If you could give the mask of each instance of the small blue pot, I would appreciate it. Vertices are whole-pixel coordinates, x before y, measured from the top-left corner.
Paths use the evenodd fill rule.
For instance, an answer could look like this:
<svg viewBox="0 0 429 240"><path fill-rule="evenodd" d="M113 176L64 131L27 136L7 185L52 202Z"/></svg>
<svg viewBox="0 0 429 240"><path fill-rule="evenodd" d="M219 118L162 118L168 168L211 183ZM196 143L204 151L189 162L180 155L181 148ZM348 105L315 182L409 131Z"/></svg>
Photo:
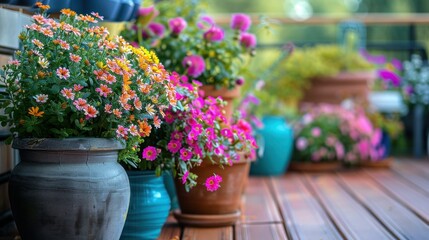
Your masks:
<svg viewBox="0 0 429 240"><path fill-rule="evenodd" d="M51 7L48 10L49 13L53 13L60 12L62 9L67 8L71 8L70 3L71 5L71 1L77 2L76 1L78 0L44 0L44 4L47 4Z"/></svg>
<svg viewBox="0 0 429 240"><path fill-rule="evenodd" d="M179 209L179 207L176 189L174 181L174 178L171 172L167 172L163 174L164 182L166 188L171 202L171 208L170 210L172 211L176 209Z"/></svg>
<svg viewBox="0 0 429 240"><path fill-rule="evenodd" d="M115 21L120 21L118 22L124 21L128 21L131 17L133 13L135 3L131 0L122 0L120 8L116 18Z"/></svg>
<svg viewBox="0 0 429 240"><path fill-rule="evenodd" d="M100 16L104 16L104 20L107 21L115 21L119 12L121 5L122 0L102 0L104 1L96 0L86 0L83 2L83 6L82 13L85 14L89 14L93 12L99 13Z"/></svg>
<svg viewBox="0 0 429 240"><path fill-rule="evenodd" d="M262 142L259 151L264 153L257 155L259 155L257 160L251 164L250 174L253 175L274 176L284 174L290 162L293 144L293 128L287 124L284 117L272 116L267 116L262 119L264 127L256 132L262 138Z"/></svg>
<svg viewBox="0 0 429 240"><path fill-rule="evenodd" d="M170 206L170 199L164 184L163 177L157 177L153 171L127 171L130 182L131 193L130 202L128 213L124 228L120 239L126 240L137 239L156 239L159 237L162 228L169 214Z"/></svg>

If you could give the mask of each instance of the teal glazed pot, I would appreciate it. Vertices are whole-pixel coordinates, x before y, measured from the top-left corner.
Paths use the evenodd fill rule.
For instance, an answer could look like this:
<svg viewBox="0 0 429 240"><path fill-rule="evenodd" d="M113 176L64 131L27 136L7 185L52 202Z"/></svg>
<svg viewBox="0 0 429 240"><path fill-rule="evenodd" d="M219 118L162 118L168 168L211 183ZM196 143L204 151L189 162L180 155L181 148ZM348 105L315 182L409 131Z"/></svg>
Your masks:
<svg viewBox="0 0 429 240"><path fill-rule="evenodd" d="M120 239L126 240L137 239L156 239L159 237L162 228L168 217L171 204L169 196L165 187L163 177L157 177L154 171L127 171L130 182L131 194L130 203L127 217L123 231Z"/></svg>
<svg viewBox="0 0 429 240"><path fill-rule="evenodd" d="M171 171L163 173L163 177L164 183L170 198L171 204L171 208L170 210L172 211L179 208L177 194L175 185L174 180L173 174Z"/></svg>
<svg viewBox="0 0 429 240"><path fill-rule="evenodd" d="M290 162L293 145L293 128L287 124L284 117L274 116L266 116L262 119L264 126L262 129L258 130L257 133L262 140L260 148L263 148L262 152L258 157L256 161L252 162L250 173L251 175L272 176L284 174Z"/></svg>

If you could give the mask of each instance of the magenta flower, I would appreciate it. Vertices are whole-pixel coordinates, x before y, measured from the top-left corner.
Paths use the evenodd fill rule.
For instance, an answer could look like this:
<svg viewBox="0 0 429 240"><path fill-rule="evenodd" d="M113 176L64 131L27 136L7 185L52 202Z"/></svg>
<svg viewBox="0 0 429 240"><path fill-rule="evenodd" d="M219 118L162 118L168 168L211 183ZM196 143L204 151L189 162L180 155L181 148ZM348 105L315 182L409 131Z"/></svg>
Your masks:
<svg viewBox="0 0 429 240"><path fill-rule="evenodd" d="M148 25L149 30L154 34L152 35L154 35L158 37L162 37L164 35L165 29L164 25L163 25L159 23L153 22Z"/></svg>
<svg viewBox="0 0 429 240"><path fill-rule="evenodd" d="M195 78L201 75L205 70L205 62L203 58L201 56L197 55L191 55L186 57L185 57L182 62L182 64L186 69L187 67L187 75L188 75Z"/></svg>
<svg viewBox="0 0 429 240"><path fill-rule="evenodd" d="M211 42L218 42L223 40L224 38L224 33L223 29L214 25L209 29L209 30L204 33L204 39Z"/></svg>
<svg viewBox="0 0 429 240"><path fill-rule="evenodd" d="M183 148L181 149L180 150L180 157L183 161L187 161L191 159L192 157L192 152L184 148Z"/></svg>
<svg viewBox="0 0 429 240"><path fill-rule="evenodd" d="M401 78L395 72L385 69L380 69L382 70L378 70L378 74L380 78L381 78L386 82L391 82L393 86L397 87L399 86L401 82Z"/></svg>
<svg viewBox="0 0 429 240"><path fill-rule="evenodd" d="M296 148L301 151L305 149L308 145L308 141L304 138L303 137L299 137L296 142Z"/></svg>
<svg viewBox="0 0 429 240"><path fill-rule="evenodd" d="M182 145L180 141L176 140L172 140L168 143L167 148L168 150L173 153L177 153L180 149Z"/></svg>
<svg viewBox="0 0 429 240"><path fill-rule="evenodd" d="M394 58L391 62L392 64L395 68L396 69L399 71L402 71L403 69L402 62L399 60Z"/></svg>
<svg viewBox="0 0 429 240"><path fill-rule="evenodd" d="M154 161L157 157L157 155L158 153L156 148L152 146L149 146L145 148L142 153L142 157L147 160L150 161Z"/></svg>
<svg viewBox="0 0 429 240"><path fill-rule="evenodd" d="M336 142L335 146L334 146L338 161L339 160L340 160L344 158L344 156L345 152L344 147L340 142Z"/></svg>
<svg viewBox="0 0 429 240"><path fill-rule="evenodd" d="M150 15L150 14L155 12L155 9L153 5L152 6L141 8L139 8L138 12L138 16L146 16Z"/></svg>
<svg viewBox="0 0 429 240"><path fill-rule="evenodd" d="M187 26L187 21L180 17L176 17L169 20L169 27L172 33L176 35L179 35Z"/></svg>
<svg viewBox="0 0 429 240"><path fill-rule="evenodd" d="M200 29L207 29L214 25L215 25L215 21L209 16L203 16L199 19L201 20L197 23L197 27Z"/></svg>
<svg viewBox="0 0 429 240"><path fill-rule="evenodd" d="M185 184L187 181L189 175L189 171L186 171L183 175L181 181L182 179L182 184Z"/></svg>
<svg viewBox="0 0 429 240"><path fill-rule="evenodd" d="M381 55L372 55L368 53L368 52L364 50L360 50L361 55L369 62L375 64L382 65L386 63L386 59L385 56Z"/></svg>
<svg viewBox="0 0 429 240"><path fill-rule="evenodd" d="M222 182L222 177L215 174L212 176L206 179L205 186L207 190L208 191L213 192L217 190L220 186L220 182Z"/></svg>
<svg viewBox="0 0 429 240"><path fill-rule="evenodd" d="M223 136L231 139L233 138L233 134L231 130L229 128L225 128L221 130L222 137Z"/></svg>
<svg viewBox="0 0 429 240"><path fill-rule="evenodd" d="M240 86L244 84L245 81L244 78L240 77L237 79L236 80L236 85Z"/></svg>
<svg viewBox="0 0 429 240"><path fill-rule="evenodd" d="M314 127L311 131L312 136L315 137L319 137L321 134L321 129L318 127Z"/></svg>
<svg viewBox="0 0 429 240"><path fill-rule="evenodd" d="M241 45L245 46L247 48L255 48L255 47L257 43L256 36L254 34L248 33L242 33L240 36L240 41Z"/></svg>
<svg viewBox="0 0 429 240"><path fill-rule="evenodd" d="M250 28L251 24L251 19L248 15L240 13L236 14L234 14L232 15L231 26L232 29L239 30L244 32L248 30Z"/></svg>

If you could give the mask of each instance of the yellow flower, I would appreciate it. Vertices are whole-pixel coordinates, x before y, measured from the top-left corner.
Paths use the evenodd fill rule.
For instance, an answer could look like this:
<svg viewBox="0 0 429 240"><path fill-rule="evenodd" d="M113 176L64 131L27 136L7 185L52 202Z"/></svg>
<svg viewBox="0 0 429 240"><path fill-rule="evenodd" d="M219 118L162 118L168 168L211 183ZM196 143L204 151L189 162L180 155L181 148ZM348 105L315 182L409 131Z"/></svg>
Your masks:
<svg viewBox="0 0 429 240"><path fill-rule="evenodd" d="M28 109L28 114L29 114L36 117L43 117L41 116L45 113L42 111L39 112L39 107L32 107Z"/></svg>

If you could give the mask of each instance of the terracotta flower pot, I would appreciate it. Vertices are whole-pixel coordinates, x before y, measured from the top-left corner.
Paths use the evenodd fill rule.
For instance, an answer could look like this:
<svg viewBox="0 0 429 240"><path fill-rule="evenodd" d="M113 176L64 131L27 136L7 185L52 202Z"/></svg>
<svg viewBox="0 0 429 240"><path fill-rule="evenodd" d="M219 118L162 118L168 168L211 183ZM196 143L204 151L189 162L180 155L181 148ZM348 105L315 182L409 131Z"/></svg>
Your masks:
<svg viewBox="0 0 429 240"><path fill-rule="evenodd" d="M323 103L340 104L344 99L351 98L359 102L367 102L368 100L369 87L371 83L376 77L375 71L366 71L364 72L342 72L333 76L325 76L317 77L312 79L310 88L304 91L304 95L300 103Z"/></svg>
<svg viewBox="0 0 429 240"><path fill-rule="evenodd" d="M228 89L224 87L219 89L216 89L214 85L204 85L200 87L200 90L204 91L205 96L208 97L208 96L215 97L220 97L227 102L227 104L223 109L225 112L225 116L228 120L229 119L231 118L234 110L233 107L233 101L241 96L241 88L237 86L236 87L232 89Z"/></svg>
<svg viewBox="0 0 429 240"><path fill-rule="evenodd" d="M390 167L393 162L393 158L389 157L378 161L362 161L358 164L362 167L369 168L390 168Z"/></svg>
<svg viewBox="0 0 429 240"><path fill-rule="evenodd" d="M204 180L216 173L222 177L221 187L217 191L209 192L203 184L199 184L187 192L178 178L175 182L180 210L174 212L176 218L181 224L197 226L224 226L234 224L240 216L241 197L248 178L250 163L246 158L235 163L231 166L225 166L223 169L217 165L208 163L204 163L200 166L193 169L193 173L197 174L199 179Z"/></svg>

